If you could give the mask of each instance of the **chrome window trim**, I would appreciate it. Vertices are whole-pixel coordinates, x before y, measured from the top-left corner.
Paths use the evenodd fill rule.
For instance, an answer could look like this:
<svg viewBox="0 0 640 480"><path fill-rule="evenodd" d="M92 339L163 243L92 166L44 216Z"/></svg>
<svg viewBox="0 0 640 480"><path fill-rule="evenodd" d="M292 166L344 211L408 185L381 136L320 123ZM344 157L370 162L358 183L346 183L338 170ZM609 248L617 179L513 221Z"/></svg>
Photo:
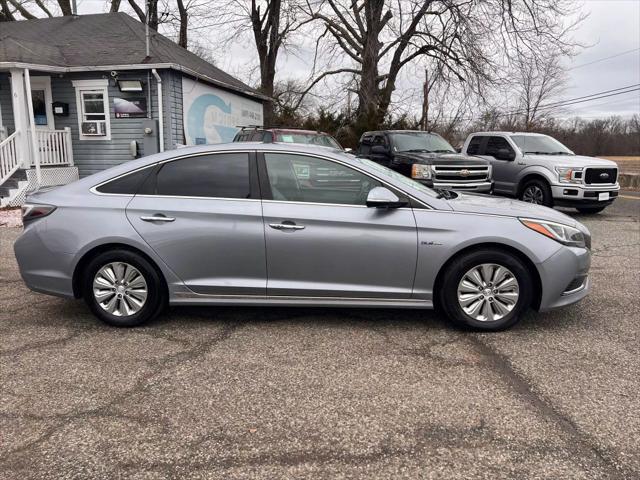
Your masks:
<svg viewBox="0 0 640 480"><path fill-rule="evenodd" d="M110 182L147 168L152 168L169 162L207 155L227 153L245 153L249 155L256 152L255 150L223 150L219 151L202 152L191 154L187 154L177 157L167 159L143 166L111 178L93 186L88 190L95 195L125 196L130 197L136 196L157 197L186 198L194 198L217 199L221 198L226 199L226 197L213 197L191 196L149 195L123 194L104 193L100 192L96 189ZM257 200L255 199L245 199L233 198L233 200Z"/></svg>
<svg viewBox="0 0 640 480"><path fill-rule="evenodd" d="M261 199L234 198L232 197L215 197L193 196L165 195L138 194L137 194L136 193L135 197L150 198L170 198L179 199L202 200L215 200L232 201L255 202L261 202Z"/></svg>
<svg viewBox="0 0 640 480"><path fill-rule="evenodd" d="M160 161L134 169L111 178L93 186L88 190L93 194L101 196L110 196L131 197L135 196L159 198L159 197L170 198L199 199L220 199L229 200L260 201L309 204L320 205L354 206L355 205L323 203L303 202L295 202L255 199L249 199L218 197L186 196L120 194L98 192L97 189L105 184L125 176L147 168L152 168L166 163L205 155L229 153L245 153L249 155L252 153L259 153L263 155L267 153L281 153L302 156L308 156L338 163L348 168L352 168L362 174L373 178L380 182L387 187L401 191L410 199L418 203L427 209L432 210L436 209L402 189L374 175L346 162L314 153L303 153L287 150L281 151L263 150L258 149L254 150L224 150L198 153L185 155ZM362 208L370 208L362 204Z"/></svg>
<svg viewBox="0 0 640 480"><path fill-rule="evenodd" d="M307 205L320 206L343 207L361 208L368 209L375 209L375 207L368 207L365 205L343 204L331 203L313 202L293 201L271 200L262 200L263 203L276 204L286 204ZM414 210L410 207L400 207L398 208L392 208L389 210Z"/></svg>

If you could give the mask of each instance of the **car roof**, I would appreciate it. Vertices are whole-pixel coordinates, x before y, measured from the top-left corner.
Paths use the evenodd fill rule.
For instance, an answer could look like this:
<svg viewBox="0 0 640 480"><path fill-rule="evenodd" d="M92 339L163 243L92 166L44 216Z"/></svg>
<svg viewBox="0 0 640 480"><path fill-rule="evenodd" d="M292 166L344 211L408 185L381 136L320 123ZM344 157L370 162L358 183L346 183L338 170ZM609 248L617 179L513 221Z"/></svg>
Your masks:
<svg viewBox="0 0 640 480"><path fill-rule="evenodd" d="M481 132L474 132L469 135L482 135L486 136L495 135L513 135L534 136L545 136L545 134L533 132L527 132L505 131L483 131Z"/></svg>
<svg viewBox="0 0 640 480"><path fill-rule="evenodd" d="M242 128L241 132L261 131L271 132L288 133L292 133L313 134L317 135L332 136L325 132L314 130L302 129L291 127L263 127L257 126L255 127L251 126Z"/></svg>

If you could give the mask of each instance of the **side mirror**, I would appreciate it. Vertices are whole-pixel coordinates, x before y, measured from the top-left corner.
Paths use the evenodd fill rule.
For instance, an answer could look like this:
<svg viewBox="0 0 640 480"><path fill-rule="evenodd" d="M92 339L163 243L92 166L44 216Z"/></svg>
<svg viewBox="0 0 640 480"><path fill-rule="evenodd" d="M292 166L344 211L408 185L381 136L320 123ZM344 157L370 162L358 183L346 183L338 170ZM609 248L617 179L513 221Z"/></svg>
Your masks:
<svg viewBox="0 0 640 480"><path fill-rule="evenodd" d="M375 187L369 191L366 203L367 207L384 208L397 208L408 205L406 200L400 200L396 194L384 187Z"/></svg>
<svg viewBox="0 0 640 480"><path fill-rule="evenodd" d="M371 149L371 154L380 155L386 155L390 152L389 151L387 147L382 145L374 145Z"/></svg>
<svg viewBox="0 0 640 480"><path fill-rule="evenodd" d="M512 151L506 148L500 148L498 150L494 156L496 159L501 160L511 161L515 159L515 152Z"/></svg>

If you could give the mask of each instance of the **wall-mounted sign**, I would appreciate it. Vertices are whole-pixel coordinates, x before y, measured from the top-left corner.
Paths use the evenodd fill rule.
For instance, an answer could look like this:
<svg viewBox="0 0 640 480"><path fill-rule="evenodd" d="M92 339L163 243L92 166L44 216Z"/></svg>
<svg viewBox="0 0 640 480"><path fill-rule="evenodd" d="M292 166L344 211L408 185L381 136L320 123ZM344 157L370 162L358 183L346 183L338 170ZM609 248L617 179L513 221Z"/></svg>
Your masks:
<svg viewBox="0 0 640 480"><path fill-rule="evenodd" d="M147 103L145 97L121 98L116 97L114 100L114 104L115 118L147 118Z"/></svg>
<svg viewBox="0 0 640 480"><path fill-rule="evenodd" d="M182 82L183 92L183 116L186 144L191 145L223 143L232 141L240 125L262 125L263 111L262 103L258 101L238 95L195 81L183 76Z"/></svg>

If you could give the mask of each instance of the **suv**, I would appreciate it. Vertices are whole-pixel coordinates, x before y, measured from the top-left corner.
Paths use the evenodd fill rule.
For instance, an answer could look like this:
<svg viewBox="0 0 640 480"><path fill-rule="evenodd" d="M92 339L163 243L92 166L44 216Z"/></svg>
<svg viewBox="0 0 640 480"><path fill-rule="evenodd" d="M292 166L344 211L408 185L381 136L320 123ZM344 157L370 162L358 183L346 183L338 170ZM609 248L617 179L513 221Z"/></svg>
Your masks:
<svg viewBox="0 0 640 480"><path fill-rule="evenodd" d="M468 190L478 192L490 192L492 188L490 163L477 157L471 157L457 153L451 145L439 135L431 132L404 130L366 132L361 136L356 154L357 156L367 158L433 188L442 189Z"/></svg>
<svg viewBox="0 0 640 480"><path fill-rule="evenodd" d="M306 144L340 149L341 150L350 151L350 149L345 150L333 137L326 133L318 131L306 130L291 128L243 127L234 137L233 142L241 142L254 141L268 143L278 142L283 143Z"/></svg>
<svg viewBox="0 0 640 480"><path fill-rule="evenodd" d="M555 206L573 207L582 213L598 213L614 201L620 188L617 182L618 168L616 162L592 157L578 156L554 138L542 134L514 132L480 132L469 135L465 142L462 152L468 155L476 155L490 161L493 166L494 184L494 193L516 197L524 201L550 207Z"/></svg>

